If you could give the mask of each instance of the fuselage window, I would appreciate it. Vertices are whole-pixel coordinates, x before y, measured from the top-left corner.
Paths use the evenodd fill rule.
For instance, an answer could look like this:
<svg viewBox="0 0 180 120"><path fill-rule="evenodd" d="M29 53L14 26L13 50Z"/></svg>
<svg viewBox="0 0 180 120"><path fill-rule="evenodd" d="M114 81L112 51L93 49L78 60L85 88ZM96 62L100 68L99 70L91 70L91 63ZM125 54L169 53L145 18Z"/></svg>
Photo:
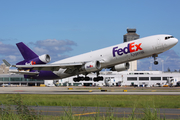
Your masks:
<svg viewBox="0 0 180 120"><path fill-rule="evenodd" d="M175 38L172 36L167 36L169 37L165 37L165 40L172 38Z"/></svg>

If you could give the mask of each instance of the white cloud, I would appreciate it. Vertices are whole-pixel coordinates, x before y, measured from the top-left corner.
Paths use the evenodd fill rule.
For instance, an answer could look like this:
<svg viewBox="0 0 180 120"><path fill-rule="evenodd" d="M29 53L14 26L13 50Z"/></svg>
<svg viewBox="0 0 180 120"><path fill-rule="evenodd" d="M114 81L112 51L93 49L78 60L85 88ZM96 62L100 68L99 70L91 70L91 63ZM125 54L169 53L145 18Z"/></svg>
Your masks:
<svg viewBox="0 0 180 120"><path fill-rule="evenodd" d="M60 57L63 56L59 54L56 56Z"/></svg>
<svg viewBox="0 0 180 120"><path fill-rule="evenodd" d="M59 48L58 47L54 47L55 50L59 50Z"/></svg>
<svg viewBox="0 0 180 120"><path fill-rule="evenodd" d="M45 54L49 54L51 56L52 60L58 60L63 59L68 57L70 56L66 55L67 54L65 53L73 50L72 47L77 45L76 44L74 41L68 40L63 40L51 39L47 39L45 40L36 41L35 43L31 42L30 44L34 45L34 51L39 55ZM59 56L60 55L62 56Z"/></svg>
<svg viewBox="0 0 180 120"><path fill-rule="evenodd" d="M1 42L0 43L0 54L3 55L8 55L13 53L16 54L18 53L18 49L14 46L9 44L5 44Z"/></svg>
<svg viewBox="0 0 180 120"><path fill-rule="evenodd" d="M70 40L60 40L52 39L49 39L45 40L41 40L34 43L31 43L33 42L30 43L34 45L36 50L40 51L41 48L42 49L43 49L45 53L46 52L53 53L64 53L72 50L72 46L75 46L76 44L76 43ZM48 51L45 51L46 49ZM41 50L42 53L43 51Z"/></svg>
<svg viewBox="0 0 180 120"><path fill-rule="evenodd" d="M35 47L34 49L35 53L39 54L43 54L48 53L48 50L47 50L43 48Z"/></svg>
<svg viewBox="0 0 180 120"><path fill-rule="evenodd" d="M13 55L11 55L7 56L8 60L9 58L10 60L15 62L16 60L17 62L17 57Z"/></svg>
<svg viewBox="0 0 180 120"><path fill-rule="evenodd" d="M31 43L37 46L51 47L55 47L56 45L56 47L67 46L75 45L77 44L73 41L69 40L63 40L49 39L45 39L47 40L42 40L35 42L37 43Z"/></svg>

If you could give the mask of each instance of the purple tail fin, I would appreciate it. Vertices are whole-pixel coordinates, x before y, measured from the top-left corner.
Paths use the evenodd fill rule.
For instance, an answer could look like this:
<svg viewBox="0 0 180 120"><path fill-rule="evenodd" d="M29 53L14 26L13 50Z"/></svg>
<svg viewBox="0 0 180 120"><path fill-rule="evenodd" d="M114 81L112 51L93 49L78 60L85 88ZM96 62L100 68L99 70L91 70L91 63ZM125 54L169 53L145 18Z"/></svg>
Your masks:
<svg viewBox="0 0 180 120"><path fill-rule="evenodd" d="M24 59L24 60L17 63L15 64L20 65L24 65L28 64L32 65L39 64L45 64L49 62L50 62L50 56L47 54L46 54L39 56L35 53L28 47L22 42L16 44Z"/></svg>
<svg viewBox="0 0 180 120"><path fill-rule="evenodd" d="M24 59L25 60L30 60L39 56L36 54L28 47L22 42L16 44Z"/></svg>

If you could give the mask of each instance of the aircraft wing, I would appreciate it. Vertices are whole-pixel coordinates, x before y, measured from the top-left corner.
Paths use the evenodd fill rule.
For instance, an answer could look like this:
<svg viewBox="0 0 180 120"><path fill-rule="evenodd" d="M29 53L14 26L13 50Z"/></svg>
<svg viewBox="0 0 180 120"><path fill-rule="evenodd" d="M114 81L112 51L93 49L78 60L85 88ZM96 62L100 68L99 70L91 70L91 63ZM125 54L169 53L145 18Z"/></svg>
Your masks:
<svg viewBox="0 0 180 120"><path fill-rule="evenodd" d="M65 68L63 69L68 68L73 68L81 66L85 63L81 62L83 63L79 62L77 63L67 63L57 64L53 64L39 65L13 65L13 67L15 67L19 69L24 69L28 68L26 69L36 70L40 71L40 70L55 71L59 70L59 68Z"/></svg>
<svg viewBox="0 0 180 120"><path fill-rule="evenodd" d="M78 62L68 63L52 64L31 65L12 65L9 63L4 59L3 62L4 62L6 66L10 67L14 67L18 68L18 71L9 71L12 73L22 74L31 75L38 75L39 73L38 71L42 70L49 71L57 71L61 68L63 68L67 70L64 72L69 73L70 73L74 72L75 68L76 70L78 66L79 67L85 64L85 62ZM31 71L30 73L29 69L34 70L38 70L34 72Z"/></svg>

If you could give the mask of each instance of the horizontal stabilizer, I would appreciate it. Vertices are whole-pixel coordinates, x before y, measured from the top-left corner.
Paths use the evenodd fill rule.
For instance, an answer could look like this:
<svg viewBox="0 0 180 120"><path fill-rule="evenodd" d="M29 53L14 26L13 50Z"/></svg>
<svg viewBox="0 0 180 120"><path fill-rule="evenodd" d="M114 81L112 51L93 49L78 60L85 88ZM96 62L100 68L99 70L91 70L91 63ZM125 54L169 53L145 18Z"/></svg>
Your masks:
<svg viewBox="0 0 180 120"><path fill-rule="evenodd" d="M4 59L3 60L4 64L8 67L11 67L11 64Z"/></svg>
<svg viewBox="0 0 180 120"><path fill-rule="evenodd" d="M38 75L40 73L38 72L34 72L22 71L16 71L12 70L8 72L13 73L19 74L30 75Z"/></svg>

